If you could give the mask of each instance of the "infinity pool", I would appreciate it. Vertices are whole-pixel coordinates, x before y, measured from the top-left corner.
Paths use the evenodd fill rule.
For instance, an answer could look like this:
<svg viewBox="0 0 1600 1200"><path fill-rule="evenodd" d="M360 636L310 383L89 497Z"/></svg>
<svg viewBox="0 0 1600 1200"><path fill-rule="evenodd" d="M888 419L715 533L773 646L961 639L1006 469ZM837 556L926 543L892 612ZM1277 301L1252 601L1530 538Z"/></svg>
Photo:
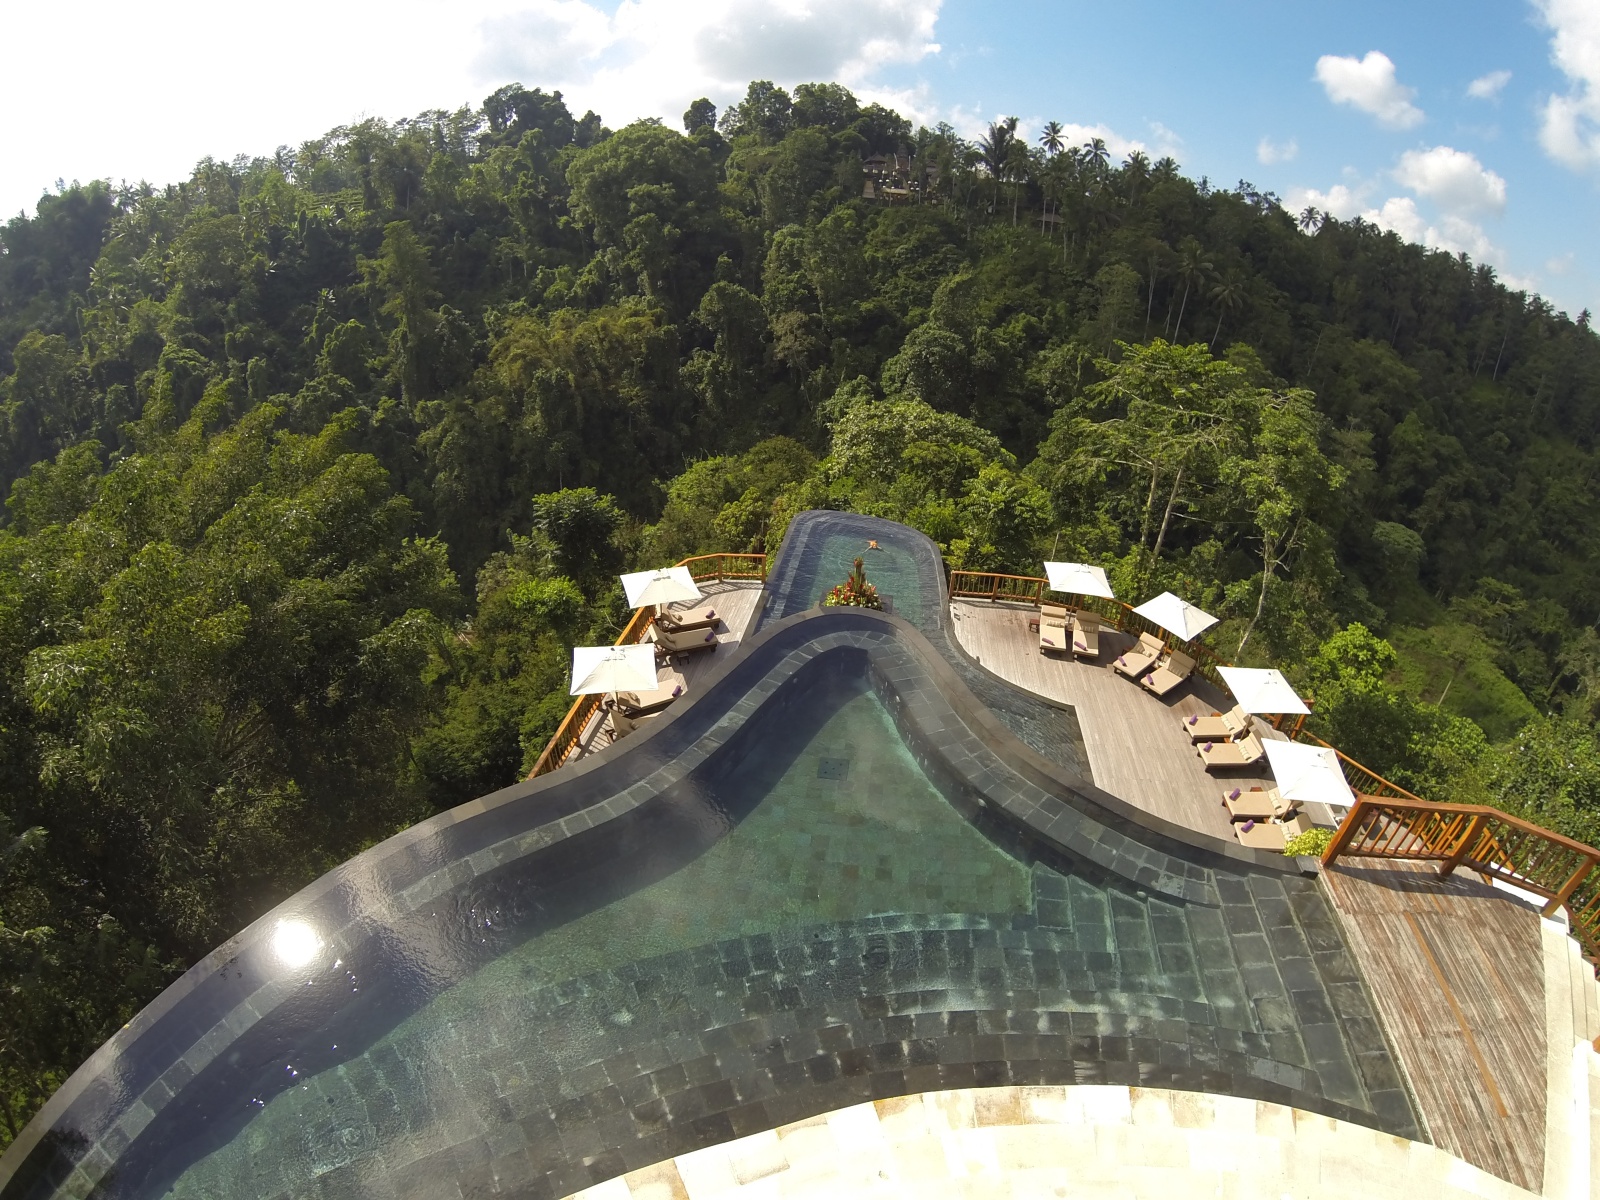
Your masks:
<svg viewBox="0 0 1600 1200"><path fill-rule="evenodd" d="M1271 1100L1413 1136L1418 1130L1398 1072L1332 914L1313 883L1285 867L1236 862L1148 832L1105 808L1005 729L1057 737L1032 710L1005 715L1009 697L948 650L936 554L899 526L818 513L778 577L763 628L694 699L617 751L446 814L342 866L192 970L69 1081L1 1189L5 1197L427 1198L497 1194L554 1198L677 1154L876 1097L997 1084L1141 1083ZM868 576L922 632L876 613L807 611L873 538ZM274 921L303 922L304 959L274 951Z"/></svg>

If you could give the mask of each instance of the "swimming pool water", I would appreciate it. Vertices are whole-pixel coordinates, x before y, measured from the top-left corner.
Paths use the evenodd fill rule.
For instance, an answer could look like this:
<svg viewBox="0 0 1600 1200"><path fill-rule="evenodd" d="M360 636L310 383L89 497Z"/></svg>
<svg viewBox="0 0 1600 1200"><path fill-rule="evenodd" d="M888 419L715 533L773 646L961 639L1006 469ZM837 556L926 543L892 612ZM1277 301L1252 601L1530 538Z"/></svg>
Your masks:
<svg viewBox="0 0 1600 1200"><path fill-rule="evenodd" d="M400 1053L410 1065L402 1085L415 1097L426 1096L443 1140L457 1116L476 1111L500 1081L487 1081L481 1096L459 1072L458 1039L475 1037L537 1055L538 1032L519 1019L514 999L597 973L734 938L889 914L1021 914L1033 910L1031 867L994 844L948 803L918 766L877 694L858 680L817 686L805 704L763 732L761 746L705 790L706 802L727 821L728 833L672 874L521 944L438 997L351 1063L306 1079L268 1102L235 1139L187 1169L170 1188L175 1197L270 1194L290 1178L306 1186L324 1169L353 1164L386 1148L370 1118L371 1097L347 1086L366 1066ZM404 1126L411 1148L429 1132ZM308 1123L327 1132L309 1142Z"/></svg>

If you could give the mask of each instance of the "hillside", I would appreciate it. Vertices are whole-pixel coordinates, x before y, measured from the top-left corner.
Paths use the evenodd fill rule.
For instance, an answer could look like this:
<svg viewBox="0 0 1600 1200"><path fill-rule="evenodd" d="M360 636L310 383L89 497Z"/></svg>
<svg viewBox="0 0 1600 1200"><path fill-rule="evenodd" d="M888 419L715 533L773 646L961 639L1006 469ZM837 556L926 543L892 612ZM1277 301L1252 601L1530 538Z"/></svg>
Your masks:
<svg viewBox="0 0 1600 1200"><path fill-rule="evenodd" d="M517 778L565 711L568 647L614 634L626 615L614 573L712 549L773 549L793 512L832 505L897 518L929 532L957 566L1036 573L1047 555L1108 562L1123 594L1175 589L1226 618L1211 639L1225 655L1281 666L1316 697L1319 728L1354 756L1426 795L1494 802L1585 838L1599 835L1600 339L1480 265L1416 247L1366 224L1284 211L1273 196L1187 179L1173 160L1112 162L1104 147L1025 146L1000 122L977 145L858 101L838 85L753 85L737 107L691 106L680 131L647 121L613 131L537 89L501 88L481 108L345 127L273 158L204 163L171 188L72 186L0 229L0 707L0 1146L84 1056L191 960L318 873L408 823Z"/></svg>

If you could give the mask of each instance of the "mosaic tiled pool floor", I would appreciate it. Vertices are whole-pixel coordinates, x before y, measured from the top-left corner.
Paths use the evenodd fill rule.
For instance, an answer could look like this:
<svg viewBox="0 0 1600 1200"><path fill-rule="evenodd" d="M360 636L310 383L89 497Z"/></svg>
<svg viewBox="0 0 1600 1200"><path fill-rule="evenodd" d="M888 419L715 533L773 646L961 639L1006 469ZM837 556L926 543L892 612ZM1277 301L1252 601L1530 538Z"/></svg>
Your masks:
<svg viewBox="0 0 1600 1200"><path fill-rule="evenodd" d="M1380 1032L1325 908L1294 880L1219 880L1221 907L1179 906L1106 884L1016 847L953 808L923 774L877 695L860 680L817 681L799 704L761 723L704 795L727 832L670 874L516 946L337 1067L300 1080L165 1190L182 1197L554 1196L692 1148L877 1095L988 1083L1097 1082L1160 1084L1302 1103L1403 1129L1411 1119Z"/></svg>

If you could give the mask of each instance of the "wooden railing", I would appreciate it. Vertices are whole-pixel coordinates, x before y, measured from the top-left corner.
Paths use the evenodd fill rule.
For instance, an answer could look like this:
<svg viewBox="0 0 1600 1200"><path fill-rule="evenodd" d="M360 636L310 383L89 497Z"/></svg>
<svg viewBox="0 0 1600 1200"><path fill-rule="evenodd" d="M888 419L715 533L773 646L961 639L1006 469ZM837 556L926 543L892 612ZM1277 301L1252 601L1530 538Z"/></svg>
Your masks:
<svg viewBox="0 0 1600 1200"><path fill-rule="evenodd" d="M529 779L554 770L565 764L579 750L582 734L602 702L601 695L584 695L576 698L529 774ZM750 553L720 553L687 558L674 565L688 567L696 582L739 580L765 581L767 572L767 555ZM653 608L645 607L635 611L613 644L620 646L638 644L644 640L653 619Z"/></svg>
<svg viewBox="0 0 1600 1200"><path fill-rule="evenodd" d="M1043 578L968 571L952 570L949 577L950 598L982 599L1042 604L1049 587L1048 580ZM1095 612L1119 631L1136 635L1146 632L1170 645L1172 641L1171 633L1136 612L1125 602L1111 598L1062 593L1071 599L1075 607ZM1216 667L1232 665L1203 643L1186 644L1183 651L1195 660L1197 673L1218 687L1226 687Z"/></svg>
<svg viewBox="0 0 1600 1200"><path fill-rule="evenodd" d="M1600 850L1484 805L1439 805L1418 799L1359 795L1321 859L1326 864L1342 858L1408 859L1439 862L1441 878L1462 866L1545 898L1544 916L1566 906L1572 931L1591 961L1600 956L1600 877L1594 870L1600 862Z"/></svg>

